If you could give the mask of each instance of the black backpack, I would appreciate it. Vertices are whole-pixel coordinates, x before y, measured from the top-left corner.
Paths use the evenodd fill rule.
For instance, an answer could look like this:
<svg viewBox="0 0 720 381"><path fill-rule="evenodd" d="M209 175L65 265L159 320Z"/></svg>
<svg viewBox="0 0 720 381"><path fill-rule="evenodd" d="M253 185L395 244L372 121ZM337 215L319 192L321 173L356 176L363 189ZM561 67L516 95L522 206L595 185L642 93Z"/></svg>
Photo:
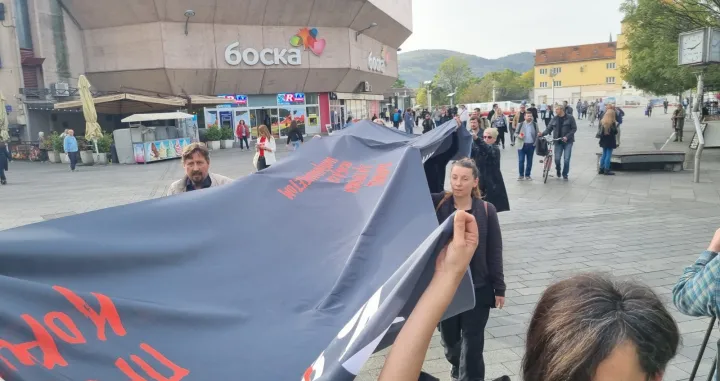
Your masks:
<svg viewBox="0 0 720 381"><path fill-rule="evenodd" d="M548 154L548 143L546 139L542 138L538 138L536 146L536 154L539 156L547 156Z"/></svg>

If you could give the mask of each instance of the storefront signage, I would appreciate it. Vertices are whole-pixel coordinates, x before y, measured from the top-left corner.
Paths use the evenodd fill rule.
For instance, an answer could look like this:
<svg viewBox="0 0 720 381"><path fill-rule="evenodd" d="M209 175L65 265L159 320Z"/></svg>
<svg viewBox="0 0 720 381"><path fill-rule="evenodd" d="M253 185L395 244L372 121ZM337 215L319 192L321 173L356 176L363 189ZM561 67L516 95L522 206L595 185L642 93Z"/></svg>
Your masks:
<svg viewBox="0 0 720 381"><path fill-rule="evenodd" d="M240 95L237 94L233 95L218 95L219 98L227 99L230 100L234 100L233 104L221 104L217 106L218 108L238 106L247 106L248 102L248 98L247 95Z"/></svg>
<svg viewBox="0 0 720 381"><path fill-rule="evenodd" d="M379 73L383 73L385 72L386 62L384 58L380 57L374 57L372 51L371 51L368 57L368 67L370 71L379 72Z"/></svg>
<svg viewBox="0 0 720 381"><path fill-rule="evenodd" d="M12 111L13 110L11 105L6 105L5 108L7 113L11 113Z"/></svg>
<svg viewBox="0 0 720 381"><path fill-rule="evenodd" d="M297 105L305 103L305 93L281 93L277 95L277 105Z"/></svg>
<svg viewBox="0 0 720 381"><path fill-rule="evenodd" d="M253 48L247 48L243 50L239 50L240 42L235 42L227 46L225 53L225 59L228 64L233 66L237 66L243 63L249 66L254 66L260 63L266 66L284 65L297 66L301 65L302 50L295 48L288 49L282 48L265 48L259 51Z"/></svg>

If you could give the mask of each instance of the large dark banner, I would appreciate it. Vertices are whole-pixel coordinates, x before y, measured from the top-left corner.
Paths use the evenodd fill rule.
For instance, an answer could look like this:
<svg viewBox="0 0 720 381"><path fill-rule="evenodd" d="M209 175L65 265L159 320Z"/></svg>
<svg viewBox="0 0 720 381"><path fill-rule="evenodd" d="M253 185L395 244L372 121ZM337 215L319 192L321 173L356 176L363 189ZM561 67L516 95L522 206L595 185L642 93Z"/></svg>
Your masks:
<svg viewBox="0 0 720 381"><path fill-rule="evenodd" d="M337 135L312 140L291 156L265 171L246 177L226 186L77 215L0 232L0 377L8 381L66 380L81 381L341 380L352 380L369 356L392 340L431 278L436 254L450 237L452 224L438 226L423 170L423 155L432 156L453 146L464 146L465 133L449 123L421 137L400 134L368 122L361 122ZM467 276L446 316L465 311L474 304L473 288Z"/></svg>

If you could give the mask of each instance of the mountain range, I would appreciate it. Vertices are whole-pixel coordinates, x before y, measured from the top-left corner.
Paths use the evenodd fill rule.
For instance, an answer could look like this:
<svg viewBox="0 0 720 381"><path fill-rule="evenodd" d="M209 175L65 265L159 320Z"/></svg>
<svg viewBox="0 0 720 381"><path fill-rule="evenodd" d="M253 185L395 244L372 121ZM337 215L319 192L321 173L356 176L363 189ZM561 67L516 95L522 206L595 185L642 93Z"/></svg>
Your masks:
<svg viewBox="0 0 720 381"><path fill-rule="evenodd" d="M400 78L405 81L408 88L417 88L423 81L431 80L434 76L441 63L446 59L453 56L457 56L467 60L472 71L476 76L481 77L488 72L499 71L506 69L510 69L521 73L534 68L534 53L528 52L518 53L495 59L488 59L473 55L466 54L448 50L418 50L398 54Z"/></svg>

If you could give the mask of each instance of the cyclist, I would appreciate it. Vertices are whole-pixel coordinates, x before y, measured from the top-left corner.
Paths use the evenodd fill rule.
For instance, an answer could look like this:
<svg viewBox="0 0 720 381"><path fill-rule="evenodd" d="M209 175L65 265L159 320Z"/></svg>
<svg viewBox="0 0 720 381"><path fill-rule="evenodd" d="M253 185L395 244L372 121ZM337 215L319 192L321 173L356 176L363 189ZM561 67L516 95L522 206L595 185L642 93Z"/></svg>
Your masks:
<svg viewBox="0 0 720 381"><path fill-rule="evenodd" d="M555 109L555 116L544 132L538 133L538 136L545 136L553 133L553 139L561 139L556 143L554 151L556 169L558 179L561 175L564 180L568 180L570 162L574 140L574 135L577 130L577 123L572 115L566 114L564 106L558 105ZM561 159L564 155L564 161L561 167Z"/></svg>

